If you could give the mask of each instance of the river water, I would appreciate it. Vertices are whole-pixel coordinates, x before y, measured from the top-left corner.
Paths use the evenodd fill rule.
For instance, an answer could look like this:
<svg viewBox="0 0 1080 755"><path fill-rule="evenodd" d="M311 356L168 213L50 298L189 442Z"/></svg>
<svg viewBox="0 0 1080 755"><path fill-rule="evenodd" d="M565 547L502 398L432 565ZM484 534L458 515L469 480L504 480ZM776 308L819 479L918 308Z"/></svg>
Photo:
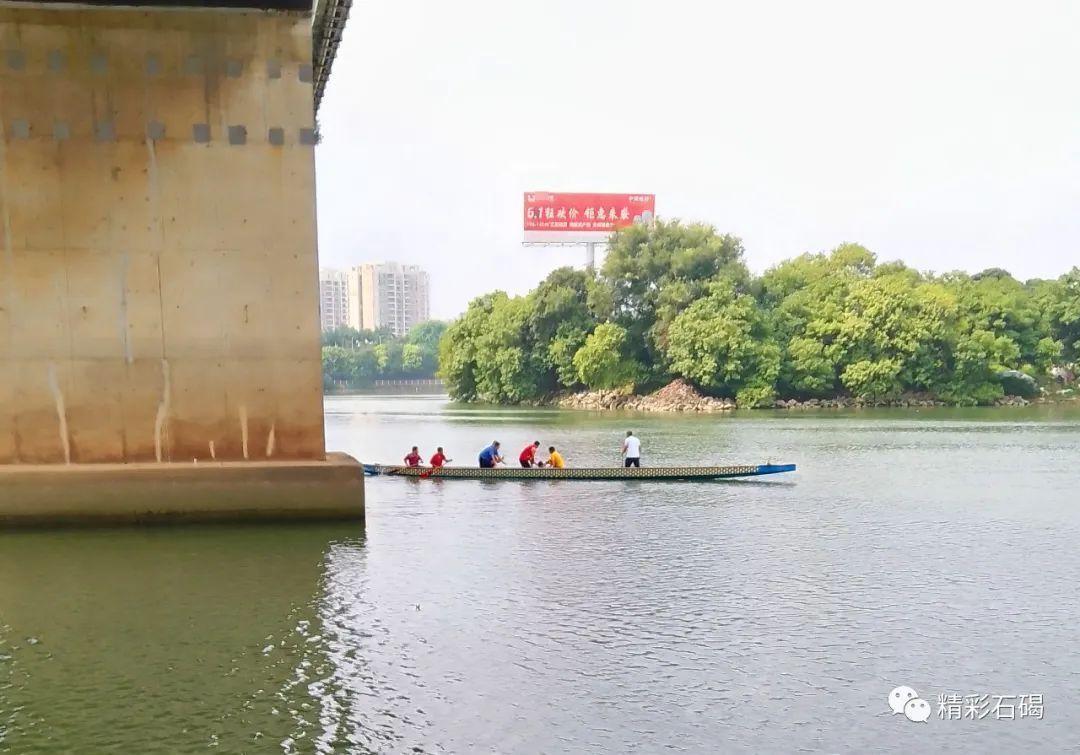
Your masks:
<svg viewBox="0 0 1080 755"><path fill-rule="evenodd" d="M327 400L327 444L368 461L396 462L416 443L429 456L438 443L463 464L494 438L515 453L532 439L558 446L572 465L615 464L625 429L638 432L646 464L796 462L800 471L773 479L711 483L517 482L369 480L366 525L213 527L23 532L0 534L0 752L499 752L503 753L997 751L1058 752L1075 749L1080 738L1080 410L1060 408L739 414L731 417L673 417L456 407L437 397L407 397L332 397ZM930 721L917 724L889 711L888 693L907 684L930 704ZM940 718L938 695L969 696L970 705L946 705Z"/></svg>

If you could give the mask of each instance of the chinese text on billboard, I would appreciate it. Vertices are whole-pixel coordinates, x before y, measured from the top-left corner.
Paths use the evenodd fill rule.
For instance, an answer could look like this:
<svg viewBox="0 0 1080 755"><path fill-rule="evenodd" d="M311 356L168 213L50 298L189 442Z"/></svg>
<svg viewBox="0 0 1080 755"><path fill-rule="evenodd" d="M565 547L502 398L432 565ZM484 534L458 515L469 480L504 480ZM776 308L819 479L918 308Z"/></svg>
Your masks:
<svg viewBox="0 0 1080 755"><path fill-rule="evenodd" d="M581 234L608 234L637 222L650 222L655 212L655 196L650 194L611 194L527 192L524 198L524 231L529 232L545 232L553 237L562 232L569 237Z"/></svg>

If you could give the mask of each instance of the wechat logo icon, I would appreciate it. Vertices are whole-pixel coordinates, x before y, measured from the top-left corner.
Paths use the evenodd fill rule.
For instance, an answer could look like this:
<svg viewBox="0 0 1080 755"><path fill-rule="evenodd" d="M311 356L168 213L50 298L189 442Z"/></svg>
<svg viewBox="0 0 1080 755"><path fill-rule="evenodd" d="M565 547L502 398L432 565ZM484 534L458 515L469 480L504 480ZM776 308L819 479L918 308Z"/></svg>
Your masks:
<svg viewBox="0 0 1080 755"><path fill-rule="evenodd" d="M931 708L928 702L919 697L918 693L913 688L906 686L898 686L889 693L888 702L890 708L894 714L903 714L909 721L920 723L924 723L929 720L931 713Z"/></svg>

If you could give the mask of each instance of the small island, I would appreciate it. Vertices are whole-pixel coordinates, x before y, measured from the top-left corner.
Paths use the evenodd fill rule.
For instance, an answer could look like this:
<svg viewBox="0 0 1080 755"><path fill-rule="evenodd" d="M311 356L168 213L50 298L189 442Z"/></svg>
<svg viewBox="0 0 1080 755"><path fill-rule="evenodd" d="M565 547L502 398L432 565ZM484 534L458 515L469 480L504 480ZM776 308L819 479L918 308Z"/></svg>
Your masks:
<svg viewBox="0 0 1080 755"><path fill-rule="evenodd" d="M806 254L778 264L757 277L747 269L741 240L706 225L671 221L617 231L599 272L560 267L527 295L511 297L500 290L477 298L440 338L438 371L452 399L503 404L550 404L576 408L669 411L723 411L735 408L1026 404L1030 400L1068 400L1074 397L1075 363L1080 352L1080 267L1054 280L1017 281L1006 271L992 268L976 274L919 272L899 262L880 263L867 248L846 242L828 253Z"/></svg>

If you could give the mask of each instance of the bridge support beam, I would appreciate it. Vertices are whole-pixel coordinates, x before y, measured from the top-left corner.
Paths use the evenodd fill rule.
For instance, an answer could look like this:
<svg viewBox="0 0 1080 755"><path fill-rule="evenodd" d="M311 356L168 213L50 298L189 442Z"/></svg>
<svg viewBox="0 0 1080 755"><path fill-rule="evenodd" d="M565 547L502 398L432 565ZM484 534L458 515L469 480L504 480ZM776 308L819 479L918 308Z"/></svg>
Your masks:
<svg viewBox="0 0 1080 755"><path fill-rule="evenodd" d="M325 465L329 489L338 490L343 464L325 462L318 307L310 14L299 12L230 9L114 8L0 2L0 466L57 465L57 478L91 482L94 475L65 475L59 469L107 463L120 476L131 472L142 486L157 464L165 490L178 485L177 464L203 475L237 465L302 465L307 484L317 487L318 465ZM245 475L220 472L222 490ZM363 503L353 488L353 512L362 517Z"/></svg>
<svg viewBox="0 0 1080 755"><path fill-rule="evenodd" d="M203 522L279 521L353 519L362 514L363 480L352 457L332 454L327 460L315 462L234 462L187 464L4 465L0 467L0 527L55 525L89 525Z"/></svg>

